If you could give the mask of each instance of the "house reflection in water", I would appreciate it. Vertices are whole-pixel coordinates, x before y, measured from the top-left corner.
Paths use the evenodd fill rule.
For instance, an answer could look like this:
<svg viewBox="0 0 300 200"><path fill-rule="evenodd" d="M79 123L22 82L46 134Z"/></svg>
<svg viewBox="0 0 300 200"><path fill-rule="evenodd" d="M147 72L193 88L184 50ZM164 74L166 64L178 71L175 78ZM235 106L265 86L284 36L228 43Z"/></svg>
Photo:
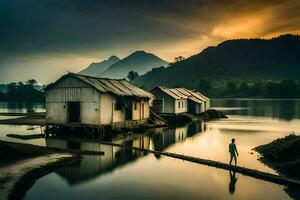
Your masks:
<svg viewBox="0 0 300 200"><path fill-rule="evenodd" d="M54 147L64 149L73 149L89 151L95 151L102 152L104 155L84 155L82 159L76 163L73 163L69 165L59 169L56 172L61 176L67 180L70 185L72 185L80 183L100 175L114 170L116 167L124 165L130 162L135 160L139 157L143 156L147 153L143 152L134 150L126 149L119 147L104 144L100 144L95 141L78 141L66 139L46 138L46 147ZM140 139L131 140L127 141L114 141L114 143L122 144L128 146L133 146L148 149L150 145L149 142L150 142L149 138L145 138L142 142Z"/></svg>
<svg viewBox="0 0 300 200"><path fill-rule="evenodd" d="M186 138L191 137L200 132L202 132L206 129L204 123L192 123L181 127L179 127L172 129L167 129L163 128L155 129L155 134L152 135L153 146L153 150L160 151L162 151L169 147L170 145L184 141Z"/></svg>
<svg viewBox="0 0 300 200"><path fill-rule="evenodd" d="M88 141L76 139L46 138L46 146L64 149L72 149L102 152L104 155L85 155L81 160L76 163L73 163L57 170L56 173L68 181L70 185L80 184L81 183L111 171L119 167L124 166L128 163L132 162L148 154L148 153L136 150L126 149L120 147L104 144L100 144L96 141ZM134 147L162 151L173 144L184 141L188 137L190 137L204 130L203 123L197 123L195 124L189 124L184 126L171 129L164 128L160 128L148 131L146 134L140 135L130 138L114 140L112 142L117 144L121 144L128 147Z"/></svg>

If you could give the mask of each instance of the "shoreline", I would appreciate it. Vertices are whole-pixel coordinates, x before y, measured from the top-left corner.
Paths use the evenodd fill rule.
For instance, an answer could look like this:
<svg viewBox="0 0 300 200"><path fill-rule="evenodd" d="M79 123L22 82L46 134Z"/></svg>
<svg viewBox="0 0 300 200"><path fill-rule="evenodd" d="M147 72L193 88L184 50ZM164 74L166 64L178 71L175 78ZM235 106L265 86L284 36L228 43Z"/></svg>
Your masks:
<svg viewBox="0 0 300 200"><path fill-rule="evenodd" d="M0 153L1 157L3 158L4 162L0 163L0 199L21 199L25 196L28 189L34 184L36 180L45 175L66 164L74 162L80 158L77 153L57 150L44 147L36 146L27 144L23 144L10 142L6 142L0 141L0 146L2 151ZM2 155L8 153L6 152L10 152L10 155Z"/></svg>
<svg viewBox="0 0 300 200"><path fill-rule="evenodd" d="M282 175L300 180L299 165L300 167L300 151L299 153L300 136L293 134L291 134L283 138L279 138L267 144L259 145L253 149L261 155L259 159L260 161L273 169L278 173Z"/></svg>
<svg viewBox="0 0 300 200"><path fill-rule="evenodd" d="M37 116L23 116L15 118L9 119L1 119L0 121L0 125L30 125L41 126L45 126L45 117L43 116L39 116L39 115ZM2 115L0 116L4 116L6 115Z"/></svg>

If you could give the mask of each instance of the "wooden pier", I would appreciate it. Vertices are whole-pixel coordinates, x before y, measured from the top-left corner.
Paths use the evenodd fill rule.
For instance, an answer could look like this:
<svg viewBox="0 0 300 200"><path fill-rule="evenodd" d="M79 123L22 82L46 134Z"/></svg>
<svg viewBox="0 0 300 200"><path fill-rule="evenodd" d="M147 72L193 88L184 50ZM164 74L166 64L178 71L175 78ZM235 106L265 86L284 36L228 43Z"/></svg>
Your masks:
<svg viewBox="0 0 300 200"><path fill-rule="evenodd" d="M137 150L158 155L166 156L191 162L209 166L217 168L236 172L245 175L259 179L279 184L283 185L290 186L300 187L300 181L282 176L265 172L260 171L253 169L242 167L216 161L195 157L179 154L168 152L163 152L145 149L134 147L130 147L118 144L107 142L101 142L99 143L110 145L131 149Z"/></svg>

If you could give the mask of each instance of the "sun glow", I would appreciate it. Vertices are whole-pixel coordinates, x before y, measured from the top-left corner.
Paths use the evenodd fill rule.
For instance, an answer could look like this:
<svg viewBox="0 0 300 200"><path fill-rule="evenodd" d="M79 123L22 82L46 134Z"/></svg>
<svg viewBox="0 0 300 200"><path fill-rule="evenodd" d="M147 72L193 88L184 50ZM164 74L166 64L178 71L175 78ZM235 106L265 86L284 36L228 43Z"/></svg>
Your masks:
<svg viewBox="0 0 300 200"><path fill-rule="evenodd" d="M219 37L222 37L227 39L230 38L245 38L252 37L256 35L260 35L261 34L264 27L268 21L268 18L265 16L246 16L236 19L231 19L221 24L216 26L212 31L212 35Z"/></svg>

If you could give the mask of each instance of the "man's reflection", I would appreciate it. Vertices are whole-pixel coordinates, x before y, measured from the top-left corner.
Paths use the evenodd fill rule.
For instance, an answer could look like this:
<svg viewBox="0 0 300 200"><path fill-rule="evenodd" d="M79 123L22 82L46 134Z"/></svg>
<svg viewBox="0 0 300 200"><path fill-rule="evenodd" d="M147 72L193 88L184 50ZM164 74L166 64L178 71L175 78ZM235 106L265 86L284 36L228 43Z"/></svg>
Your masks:
<svg viewBox="0 0 300 200"><path fill-rule="evenodd" d="M229 191L232 195L235 191L235 185L237 181L238 178L236 176L234 171L229 171L230 176Z"/></svg>

